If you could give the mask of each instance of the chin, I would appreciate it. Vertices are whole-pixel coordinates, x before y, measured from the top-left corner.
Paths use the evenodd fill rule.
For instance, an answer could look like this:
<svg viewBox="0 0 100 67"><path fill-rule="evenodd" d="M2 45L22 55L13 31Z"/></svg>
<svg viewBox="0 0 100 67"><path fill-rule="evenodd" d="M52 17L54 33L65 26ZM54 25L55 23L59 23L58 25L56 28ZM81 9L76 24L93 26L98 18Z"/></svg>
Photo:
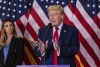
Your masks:
<svg viewBox="0 0 100 67"><path fill-rule="evenodd" d="M55 27L55 24L52 24L53 27Z"/></svg>
<svg viewBox="0 0 100 67"><path fill-rule="evenodd" d="M57 24L53 23L51 23L54 28L55 26L56 28Z"/></svg>
<svg viewBox="0 0 100 67"><path fill-rule="evenodd" d="M12 34L12 32L8 32L8 34Z"/></svg>

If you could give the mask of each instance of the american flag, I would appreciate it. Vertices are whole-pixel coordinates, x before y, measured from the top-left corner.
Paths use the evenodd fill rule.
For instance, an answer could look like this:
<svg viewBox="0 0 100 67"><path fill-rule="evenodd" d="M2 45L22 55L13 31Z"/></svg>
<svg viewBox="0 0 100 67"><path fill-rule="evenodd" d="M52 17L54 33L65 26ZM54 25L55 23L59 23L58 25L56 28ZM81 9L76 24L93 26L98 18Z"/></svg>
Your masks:
<svg viewBox="0 0 100 67"><path fill-rule="evenodd" d="M20 20L21 17L26 14L26 11L27 13L29 9L27 5L26 6L26 1L24 0L0 0L0 21L2 21L6 19L10 19L14 21L12 22L15 22L16 26L20 26L21 24L22 23L16 21ZM3 22L0 22L0 26L1 28L1 23ZM23 31L22 33L24 33Z"/></svg>
<svg viewBox="0 0 100 67"><path fill-rule="evenodd" d="M34 47L33 43L38 39L38 29L45 25L46 25L50 22L49 21L47 13L47 10L48 6L55 4L58 4L64 7L65 14L64 17L64 22L69 25L75 26L78 30L79 29L80 48L80 49L76 56L75 55L76 59L77 67L100 67L100 33L100 0L33 0L0 0L0 17L1 21L7 18L9 13L9 17L15 22L16 26L16 30L19 36L20 36L24 37L25 41L25 53L24 58L25 56L24 63L27 64L39 64L40 60L40 58L38 58L34 55L33 51ZM16 6L12 6L14 5L15 2L16 4ZM3 22L0 22L0 26L1 24ZM9 11L7 10L12 9ZM12 3L9 3L10 2Z"/></svg>

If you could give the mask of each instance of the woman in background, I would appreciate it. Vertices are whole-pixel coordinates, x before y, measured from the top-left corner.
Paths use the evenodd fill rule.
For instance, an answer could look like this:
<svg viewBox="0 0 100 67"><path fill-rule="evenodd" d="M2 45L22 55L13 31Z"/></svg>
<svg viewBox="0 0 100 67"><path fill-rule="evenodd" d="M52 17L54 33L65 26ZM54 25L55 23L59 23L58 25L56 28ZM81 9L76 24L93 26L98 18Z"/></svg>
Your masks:
<svg viewBox="0 0 100 67"><path fill-rule="evenodd" d="M24 56L23 58L24 54L24 43L22 38L18 37L15 30L15 26L13 21L11 20L5 20L2 24L1 28L1 32L0 43L1 41L0 45L2 45L2 48L0 50L0 67L16 67L16 65L21 65L23 61Z"/></svg>

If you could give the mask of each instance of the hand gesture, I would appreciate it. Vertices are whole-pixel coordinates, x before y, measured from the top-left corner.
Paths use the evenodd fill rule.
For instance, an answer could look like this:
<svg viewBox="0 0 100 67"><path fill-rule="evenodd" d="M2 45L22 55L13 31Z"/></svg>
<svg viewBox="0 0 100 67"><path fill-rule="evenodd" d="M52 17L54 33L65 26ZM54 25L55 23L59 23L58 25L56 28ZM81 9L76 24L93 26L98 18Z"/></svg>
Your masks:
<svg viewBox="0 0 100 67"><path fill-rule="evenodd" d="M52 39L54 49L58 52L59 52L60 48L58 42L58 41L59 40L55 39L56 40Z"/></svg>
<svg viewBox="0 0 100 67"><path fill-rule="evenodd" d="M47 48L48 41L47 40L45 45L39 38L38 41L36 41L37 46L39 46L39 51L40 49L41 53L45 53L45 48Z"/></svg>

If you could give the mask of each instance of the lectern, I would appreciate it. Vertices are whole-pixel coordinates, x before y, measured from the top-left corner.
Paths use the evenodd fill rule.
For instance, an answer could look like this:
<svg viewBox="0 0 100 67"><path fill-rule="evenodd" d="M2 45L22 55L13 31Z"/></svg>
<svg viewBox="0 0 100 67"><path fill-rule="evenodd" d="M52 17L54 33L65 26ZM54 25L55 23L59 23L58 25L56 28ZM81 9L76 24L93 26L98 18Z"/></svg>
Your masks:
<svg viewBox="0 0 100 67"><path fill-rule="evenodd" d="M17 67L70 67L70 65L17 65Z"/></svg>

